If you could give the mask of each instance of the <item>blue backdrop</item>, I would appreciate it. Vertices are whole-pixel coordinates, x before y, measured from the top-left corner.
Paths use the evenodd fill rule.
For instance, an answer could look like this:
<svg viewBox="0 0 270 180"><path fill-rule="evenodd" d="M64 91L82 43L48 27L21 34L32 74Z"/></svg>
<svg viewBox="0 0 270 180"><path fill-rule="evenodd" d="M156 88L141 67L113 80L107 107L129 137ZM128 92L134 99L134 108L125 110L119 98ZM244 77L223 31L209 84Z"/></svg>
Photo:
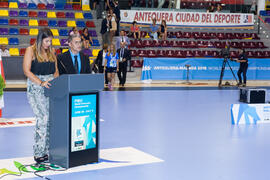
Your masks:
<svg viewBox="0 0 270 180"><path fill-rule="evenodd" d="M141 80L185 80L187 75L187 70L185 66L187 64L192 65L189 69L189 80L218 80L220 76L221 66L222 68L223 59L219 58L144 58L144 62L142 70ZM270 59L249 59L249 65L247 73L247 80L270 80ZM228 65L226 65L223 79L233 79L233 76L230 70ZM237 72L239 68L239 63L232 61L228 61L237 77Z"/></svg>

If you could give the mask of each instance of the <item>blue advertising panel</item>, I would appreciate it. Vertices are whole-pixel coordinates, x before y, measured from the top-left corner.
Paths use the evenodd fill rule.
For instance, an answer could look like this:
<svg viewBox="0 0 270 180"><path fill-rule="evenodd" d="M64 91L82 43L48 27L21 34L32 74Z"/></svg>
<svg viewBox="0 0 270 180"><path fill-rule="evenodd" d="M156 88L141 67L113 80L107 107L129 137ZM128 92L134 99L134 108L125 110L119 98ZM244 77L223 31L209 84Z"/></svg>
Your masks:
<svg viewBox="0 0 270 180"><path fill-rule="evenodd" d="M96 148L96 134L97 108L97 94L89 94L85 95L72 95L71 100L71 152L79 151L89 149Z"/></svg>
<svg viewBox="0 0 270 180"><path fill-rule="evenodd" d="M185 80L187 76L187 69L184 65L190 65L189 72L189 80L217 80L220 78L220 74L223 61L223 58L144 58L144 64L142 69L141 80ZM247 80L270 80L270 75L269 71L270 69L270 59L249 59L249 64L247 74ZM228 65L226 65L223 79L233 79L233 76L230 70ZM232 68L236 75L239 68L239 63L232 61L228 61Z"/></svg>

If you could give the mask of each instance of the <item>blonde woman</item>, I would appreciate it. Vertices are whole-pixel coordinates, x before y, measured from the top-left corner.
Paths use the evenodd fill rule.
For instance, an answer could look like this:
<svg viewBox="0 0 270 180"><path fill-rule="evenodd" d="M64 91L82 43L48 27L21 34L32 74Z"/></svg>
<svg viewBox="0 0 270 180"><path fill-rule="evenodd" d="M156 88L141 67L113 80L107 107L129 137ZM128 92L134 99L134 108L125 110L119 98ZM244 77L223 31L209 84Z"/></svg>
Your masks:
<svg viewBox="0 0 270 180"><path fill-rule="evenodd" d="M56 60L55 51L52 47L52 41L53 35L50 29L46 28L40 29L36 41L34 45L27 47L23 62L23 71L27 78L27 94L28 100L31 106L35 116L36 122L35 130L34 135L34 160L38 163L40 163L48 160L49 136L49 99L44 94L44 89L51 87L50 81L54 78L58 76L58 72Z"/></svg>
<svg viewBox="0 0 270 180"><path fill-rule="evenodd" d="M110 45L109 50L108 48L108 53L107 53L105 58L104 69L106 73L107 71L108 82L108 86L110 90L113 90L113 86L115 78L115 73L119 71L119 56L117 52L116 51L115 45Z"/></svg>

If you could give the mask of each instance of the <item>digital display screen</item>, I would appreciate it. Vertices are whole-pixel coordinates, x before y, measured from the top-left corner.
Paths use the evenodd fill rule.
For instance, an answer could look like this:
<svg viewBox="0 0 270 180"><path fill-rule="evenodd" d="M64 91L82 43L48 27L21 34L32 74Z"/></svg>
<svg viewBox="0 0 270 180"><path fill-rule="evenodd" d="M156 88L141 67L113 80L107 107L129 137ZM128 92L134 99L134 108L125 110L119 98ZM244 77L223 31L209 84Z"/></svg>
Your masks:
<svg viewBox="0 0 270 180"><path fill-rule="evenodd" d="M79 151L89 149L96 148L96 133L97 103L97 94L89 94L85 95L72 95L71 98L71 152Z"/></svg>

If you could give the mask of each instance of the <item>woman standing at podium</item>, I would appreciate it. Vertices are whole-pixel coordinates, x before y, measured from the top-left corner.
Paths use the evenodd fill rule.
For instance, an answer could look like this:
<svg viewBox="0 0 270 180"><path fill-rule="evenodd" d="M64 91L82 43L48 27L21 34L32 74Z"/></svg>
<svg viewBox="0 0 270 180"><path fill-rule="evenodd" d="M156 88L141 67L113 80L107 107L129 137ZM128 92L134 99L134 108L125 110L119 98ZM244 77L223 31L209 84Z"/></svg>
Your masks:
<svg viewBox="0 0 270 180"><path fill-rule="evenodd" d="M27 94L28 100L31 106L35 116L36 122L34 137L34 142L35 142L33 147L34 151L34 160L38 163L48 160L49 136L49 121L49 99L44 94L44 88L50 88L50 81L54 78L58 76L58 72L56 60L55 51L52 47L52 42L53 34L49 28L40 29L34 45L27 48L24 56L23 65L24 74L26 75L27 79Z"/></svg>

